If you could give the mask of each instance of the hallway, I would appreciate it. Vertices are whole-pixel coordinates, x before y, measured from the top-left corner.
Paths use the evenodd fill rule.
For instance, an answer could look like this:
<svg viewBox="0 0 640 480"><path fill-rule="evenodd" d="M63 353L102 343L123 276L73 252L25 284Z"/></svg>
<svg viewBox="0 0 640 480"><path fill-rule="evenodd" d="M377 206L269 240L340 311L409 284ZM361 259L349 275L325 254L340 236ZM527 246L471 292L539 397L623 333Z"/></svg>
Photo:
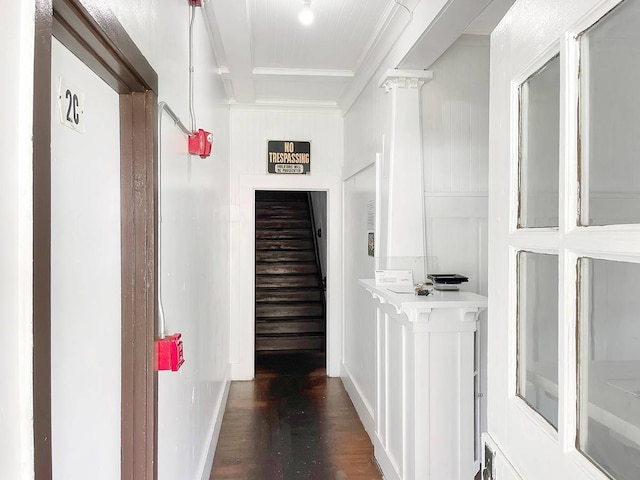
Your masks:
<svg viewBox="0 0 640 480"><path fill-rule="evenodd" d="M210 480L265 480L292 479L342 480L346 479L377 480L382 478L373 458L373 447L339 378L326 378L324 355L316 353L289 353L285 354L262 354L257 357L256 377L252 382L232 382Z"/></svg>

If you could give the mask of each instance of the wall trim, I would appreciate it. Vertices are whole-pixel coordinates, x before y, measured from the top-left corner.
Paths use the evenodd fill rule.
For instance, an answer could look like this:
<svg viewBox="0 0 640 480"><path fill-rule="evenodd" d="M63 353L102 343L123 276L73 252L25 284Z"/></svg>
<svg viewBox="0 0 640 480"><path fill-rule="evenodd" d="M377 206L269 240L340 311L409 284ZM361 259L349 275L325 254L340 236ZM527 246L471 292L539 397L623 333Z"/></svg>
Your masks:
<svg viewBox="0 0 640 480"><path fill-rule="evenodd" d="M343 363L341 379L346 390L366 431L369 435L372 441L376 437L374 417L374 409L365 398L359 385L352 375L347 365Z"/></svg>
<svg viewBox="0 0 640 480"><path fill-rule="evenodd" d="M228 363L223 381L224 387L220 393L215 406L213 418L209 429L207 446L203 451L200 462L199 473L195 478L201 480L209 480L211 473L215 454L220 434L222 422L228 399L230 387L231 366Z"/></svg>
<svg viewBox="0 0 640 480"><path fill-rule="evenodd" d="M395 464L389 456L375 430L375 422L374 420L375 410L366 400L357 382L353 378L347 365L343 363L342 367L343 371L341 379L346 390L366 431L369 436L374 448L374 455L375 459L383 473L385 480L402 480L398 474Z"/></svg>

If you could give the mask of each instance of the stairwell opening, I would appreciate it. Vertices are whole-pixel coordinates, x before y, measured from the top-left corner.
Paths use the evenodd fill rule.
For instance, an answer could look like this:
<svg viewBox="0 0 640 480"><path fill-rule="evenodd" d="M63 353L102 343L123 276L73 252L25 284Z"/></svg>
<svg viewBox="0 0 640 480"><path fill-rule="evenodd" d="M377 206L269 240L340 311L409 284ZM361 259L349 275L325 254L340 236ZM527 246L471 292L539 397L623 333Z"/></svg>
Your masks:
<svg viewBox="0 0 640 480"><path fill-rule="evenodd" d="M255 191L255 333L256 369L267 365L275 355L296 353L324 357L326 353L326 302L327 192L287 191Z"/></svg>

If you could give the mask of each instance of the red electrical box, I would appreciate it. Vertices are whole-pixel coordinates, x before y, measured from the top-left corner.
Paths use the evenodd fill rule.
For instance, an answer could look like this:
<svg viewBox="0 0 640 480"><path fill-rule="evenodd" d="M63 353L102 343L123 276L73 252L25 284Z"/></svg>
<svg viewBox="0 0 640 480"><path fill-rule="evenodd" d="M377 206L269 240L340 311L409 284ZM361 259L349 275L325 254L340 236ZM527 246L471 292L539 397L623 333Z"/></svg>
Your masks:
<svg viewBox="0 0 640 480"><path fill-rule="evenodd" d="M184 362L183 351L183 343L181 339L181 334L177 333L155 341L157 369L159 371L169 370L177 372Z"/></svg>
<svg viewBox="0 0 640 480"><path fill-rule="evenodd" d="M211 133L203 130L204 129L199 129L192 134L189 138L189 153L192 155L199 155L202 159L206 158L211 155L212 144L213 138Z"/></svg>

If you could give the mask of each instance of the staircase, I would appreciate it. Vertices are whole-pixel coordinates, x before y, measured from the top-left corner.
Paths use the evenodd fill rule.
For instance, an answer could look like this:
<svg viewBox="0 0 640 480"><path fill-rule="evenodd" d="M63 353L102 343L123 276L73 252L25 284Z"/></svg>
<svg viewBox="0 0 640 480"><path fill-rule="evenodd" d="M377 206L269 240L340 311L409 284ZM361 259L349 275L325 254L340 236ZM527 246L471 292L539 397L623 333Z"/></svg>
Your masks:
<svg viewBox="0 0 640 480"><path fill-rule="evenodd" d="M256 286L255 297L256 339L255 343L256 351L325 350L325 309L323 288L319 271L310 209L306 192L256 192Z"/></svg>

